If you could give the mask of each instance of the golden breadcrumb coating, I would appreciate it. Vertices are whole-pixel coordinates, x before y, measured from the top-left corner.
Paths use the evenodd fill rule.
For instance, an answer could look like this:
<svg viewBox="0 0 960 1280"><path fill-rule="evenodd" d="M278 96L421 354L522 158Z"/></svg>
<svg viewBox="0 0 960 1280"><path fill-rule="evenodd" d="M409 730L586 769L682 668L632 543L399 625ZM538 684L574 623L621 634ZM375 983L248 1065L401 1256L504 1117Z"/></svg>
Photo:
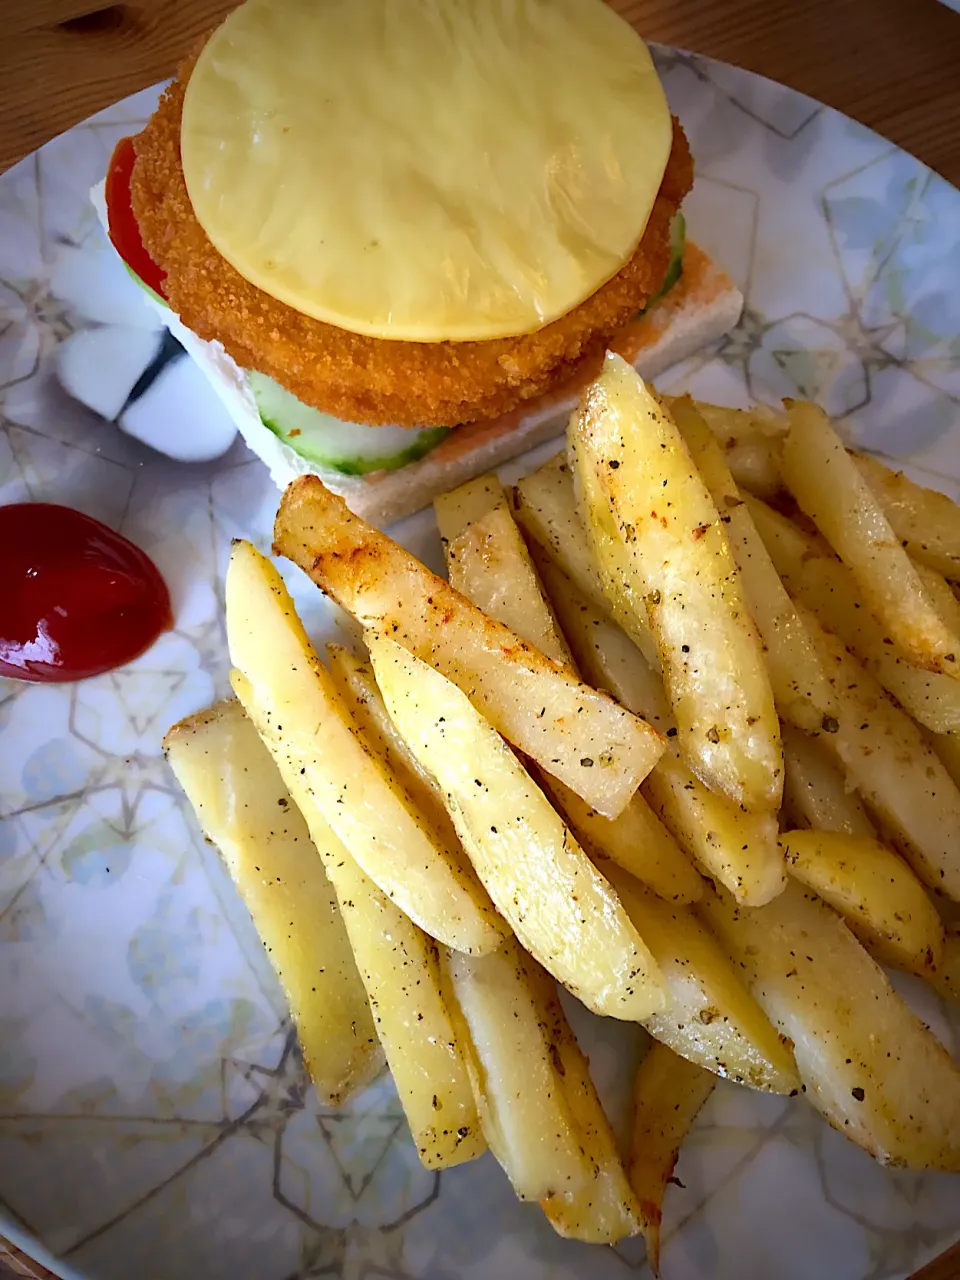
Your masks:
<svg viewBox="0 0 960 1280"><path fill-rule="evenodd" d="M184 65L177 80L165 91L155 114L135 140L136 158L131 187L132 203L146 249L166 274L167 299L186 325L204 340L218 340L240 367L267 374L307 404L346 421L414 427L446 426L495 417L565 381L581 358L600 348L660 290L670 260L670 222L692 184L693 165L686 137L675 119L671 154L646 230L633 256L616 275L571 312L535 332L515 337L480 341L429 343L381 339L356 334L305 315L251 284L217 252L198 221L188 196L181 160L180 133L184 92L195 58Z"/></svg>

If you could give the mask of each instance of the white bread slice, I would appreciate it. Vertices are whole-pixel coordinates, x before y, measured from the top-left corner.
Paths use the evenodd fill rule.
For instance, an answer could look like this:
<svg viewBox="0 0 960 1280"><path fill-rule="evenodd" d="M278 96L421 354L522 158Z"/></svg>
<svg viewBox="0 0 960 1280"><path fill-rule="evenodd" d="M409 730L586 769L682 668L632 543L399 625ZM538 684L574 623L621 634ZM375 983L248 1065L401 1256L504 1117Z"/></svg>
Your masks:
<svg viewBox="0 0 960 1280"><path fill-rule="evenodd" d="M419 460L398 469L354 478L304 459L263 424L243 373L219 343L200 340L168 307L148 296L167 326L207 376L249 448L265 463L280 490L300 475L317 474L331 490L341 495L356 514L376 525L387 525L428 505L435 497L563 433L580 389L600 366L602 354L583 366L568 384L528 402L501 418L458 426L439 446ZM733 283L697 245L687 242L683 274L667 295L622 331L610 345L631 362L648 380L725 335L739 321L744 299ZM106 230L103 183L92 190L91 199Z"/></svg>

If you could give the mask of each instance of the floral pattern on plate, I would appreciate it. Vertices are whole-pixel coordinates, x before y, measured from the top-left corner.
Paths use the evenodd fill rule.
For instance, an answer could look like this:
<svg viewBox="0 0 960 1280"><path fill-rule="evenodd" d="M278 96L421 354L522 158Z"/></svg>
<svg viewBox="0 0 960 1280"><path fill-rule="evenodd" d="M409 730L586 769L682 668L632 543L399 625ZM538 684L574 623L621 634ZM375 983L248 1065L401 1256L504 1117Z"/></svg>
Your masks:
<svg viewBox="0 0 960 1280"><path fill-rule="evenodd" d="M69 131L0 179L0 501L40 498L71 504L116 526L153 556L171 585L177 625L134 665L70 688L0 683L0 1226L18 1241L38 1241L64 1274L107 1280L295 1280L312 1276L569 1280L645 1273L642 1242L602 1251L558 1240L534 1207L519 1205L490 1157L438 1176L418 1166L389 1080L383 1077L342 1113L321 1108L308 1085L277 982L216 853L205 844L160 754L161 732L180 716L227 692L221 584L230 537L243 534L266 550L277 496L263 467L237 442L218 461L186 465L163 457L66 397L54 376L58 343L89 324L136 325L137 292L106 246L86 194L103 173L113 142L145 120L157 96L149 90ZM906 462L917 477L960 498L960 194L905 154L837 113L745 72L665 49L657 53L671 103L691 137L699 174L689 205L690 230L729 270L747 295L742 325L715 349L674 370L661 384L733 404L797 393L821 399L857 443ZM793 1280L826 1273L834 1280L902 1277L960 1233L960 1195L949 1177L884 1171L830 1130L802 1102L763 1097L721 1084L686 1145L666 1207L664 1268L671 1280ZM639 1031L582 1019L600 1089L616 1115L640 1047ZM955 1054L960 1048L960 1018L911 980L896 980ZM293 570L286 573L308 626L322 640L335 630L318 592ZM434 522L424 513L399 526L399 537L432 564L440 560Z"/></svg>

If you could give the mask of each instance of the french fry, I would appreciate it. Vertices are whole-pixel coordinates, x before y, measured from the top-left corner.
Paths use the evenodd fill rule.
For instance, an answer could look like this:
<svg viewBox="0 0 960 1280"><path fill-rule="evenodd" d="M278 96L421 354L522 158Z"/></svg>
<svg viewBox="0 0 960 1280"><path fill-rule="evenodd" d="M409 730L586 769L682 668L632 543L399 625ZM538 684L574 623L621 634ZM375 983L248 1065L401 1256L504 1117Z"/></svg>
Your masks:
<svg viewBox="0 0 960 1280"><path fill-rule="evenodd" d="M788 428L786 415L763 406L740 410L695 401L696 407L722 448L726 462L737 485L763 497L774 497L782 488L779 465L780 446ZM663 395L662 400L672 413L676 398Z"/></svg>
<svg viewBox="0 0 960 1280"><path fill-rule="evenodd" d="M812 635L823 655L838 699L837 724L817 737L838 760L875 816L928 888L960 901L960 854L956 837L960 829L960 792L912 720L889 699L878 683L862 668L837 639L822 629L812 614L803 612Z"/></svg>
<svg viewBox="0 0 960 1280"><path fill-rule="evenodd" d="M666 1009L643 1021L650 1034L677 1053L714 1074L765 1091L788 1095L800 1086L791 1052L747 989L727 955L693 911L661 901L617 868L611 869L611 880L624 906L656 958L670 998Z"/></svg>
<svg viewBox="0 0 960 1280"><path fill-rule="evenodd" d="M952 586L939 571L917 559L914 564L923 585L934 605L954 634L960 631L960 598L957 593L960 587Z"/></svg>
<svg viewBox="0 0 960 1280"><path fill-rule="evenodd" d="M821 831L803 830L784 833L780 838L790 876L812 890L837 911L871 954L883 963L928 977L940 964L944 947L944 930L939 915L919 880L902 859L874 837Z"/></svg>
<svg viewBox="0 0 960 1280"><path fill-rule="evenodd" d="M681 1147L699 1113L715 1087L716 1077L690 1061L678 1056L662 1043L653 1042L637 1071L634 1089L634 1122L629 1171L630 1181L639 1203L643 1220L648 1262L655 1277L660 1276L660 1242L663 1204L666 1187L672 1178Z"/></svg>
<svg viewBox="0 0 960 1280"><path fill-rule="evenodd" d="M776 815L745 813L701 783L680 759L674 740L675 729L660 677L646 665L642 656L617 626L599 614L553 566L538 554L537 563L557 615L578 664L591 682L608 689L623 703L667 735L667 748L640 790L689 859L722 882L741 902L759 905L776 895L786 882L783 860L778 844Z"/></svg>
<svg viewBox="0 0 960 1280"><path fill-rule="evenodd" d="M444 805L443 793L433 777L425 770L397 730L386 708L370 664L342 645L330 643L326 650L330 673L350 713L363 732L366 742L379 750L393 774L435 826L443 833L446 827L456 837Z"/></svg>
<svg viewBox="0 0 960 1280"><path fill-rule="evenodd" d="M541 1201L541 1207L556 1232L562 1236L596 1244L612 1244L638 1233L641 1228L639 1208L622 1163L616 1140L593 1083L586 1058L579 1046L560 1005L555 985L537 964L527 960L527 975L538 997L541 1019L557 1049L559 1066L567 1101L577 1126L582 1150L595 1168L595 1178L585 1186Z"/></svg>
<svg viewBox="0 0 960 1280"><path fill-rule="evenodd" d="M836 914L801 885L792 883L775 901L761 908L739 908L726 893L708 891L697 908L721 939L773 1023L791 1040L807 1099L839 1130L882 1163L916 1169L960 1170L960 1071L940 1044L890 986L886 976Z"/></svg>
<svg viewBox="0 0 960 1280"><path fill-rule="evenodd" d="M164 752L195 813L206 837L218 847L286 993L304 1057L319 1099L335 1107L380 1071L383 1059L363 985L355 963L335 895L299 810L294 806L273 762L239 703L230 698L171 727L164 739Z"/></svg>
<svg viewBox="0 0 960 1280"><path fill-rule="evenodd" d="M642 795L638 793L619 817L613 821L598 815L574 793L556 781L544 778L545 788L564 819L601 873L606 875L605 867L610 860L633 875L655 893L666 900L681 903L695 902L702 894L702 878L681 850L675 839Z"/></svg>
<svg viewBox="0 0 960 1280"><path fill-rule="evenodd" d="M944 949L937 971L933 975L929 975L929 980L942 997L960 1004L960 932L949 930L946 935Z"/></svg>
<svg viewBox="0 0 960 1280"><path fill-rule="evenodd" d="M622 607L620 600L607 594L601 569L597 562L587 531L580 518L572 473L565 453L560 453L532 473L518 481L513 493L514 516L526 535L536 558L535 547L571 580L592 605L605 616L616 619L653 668L659 671L659 658L655 641L643 616L636 610Z"/></svg>
<svg viewBox="0 0 960 1280"><path fill-rule="evenodd" d="M785 764L784 813L791 826L868 837L876 834L857 792L847 787L844 777L821 742L786 724L783 728L783 745Z"/></svg>
<svg viewBox="0 0 960 1280"><path fill-rule="evenodd" d="M672 401L672 415L724 524L726 536L738 568L747 606L758 628L777 709L781 717L810 731L819 729L825 716L833 715L834 697L817 653L741 497L717 441L690 397L678 397Z"/></svg>
<svg viewBox="0 0 960 1280"><path fill-rule="evenodd" d="M454 542L468 526L498 507L507 506L507 498L502 484L494 473L487 473L471 480L453 490L438 496L434 501L434 510L445 554L450 543Z"/></svg>
<svg viewBox="0 0 960 1280"><path fill-rule="evenodd" d="M440 962L449 987L448 1005L454 1017L473 1085L484 1136L520 1199L536 1201L566 1192L575 1192L594 1180L595 1169L580 1147L579 1133L568 1104L562 1077L557 1067L559 1051L552 1028L544 1023L537 995L528 978L525 955L513 940L494 953L479 958L445 950Z"/></svg>
<svg viewBox="0 0 960 1280"><path fill-rule="evenodd" d="M275 527L276 549L306 570L318 585L367 626L386 632L463 688L477 708L507 739L605 815L616 817L663 750L658 734L606 696L577 682L568 671L525 644L504 625L494 622L394 542L350 513L342 500L328 491L316 477L306 476L290 485L283 496Z"/></svg>
<svg viewBox="0 0 960 1280"><path fill-rule="evenodd" d="M521 639L533 644L533 632L545 638L541 652L556 661L570 663L570 655L541 589L533 561L512 515L507 493L494 473L477 478L437 498L434 507L451 585L488 616L507 625L506 614L516 614L520 627L516 633ZM481 538L466 536L492 516L506 516L505 520L489 528ZM504 577L511 585L510 596L500 585ZM524 607L519 609L514 601L517 597ZM457 550L458 543L463 545L462 553Z"/></svg>
<svg viewBox="0 0 960 1280"><path fill-rule="evenodd" d="M639 1021L665 1005L663 982L654 961L607 882L600 876L509 747L450 680L386 636L369 633L368 645L379 687L392 718L412 750L445 791L447 806L462 842L486 888L525 948L558 980L595 1012L629 1021Z"/></svg>
<svg viewBox="0 0 960 1280"><path fill-rule="evenodd" d="M577 671L544 592L529 553L505 504L495 502L495 509L483 510L479 500L493 498L489 485L479 492L468 487L462 504L455 491L444 499L443 525L452 536L445 548L452 579L470 600L492 618L509 624L512 617L518 636ZM540 782L591 858L603 871L603 862L611 858L668 900L693 901L700 895L700 878L665 827L640 794L635 794L617 819L606 819L557 779L541 773ZM460 526L462 513L477 514L476 523Z"/></svg>
<svg viewBox="0 0 960 1280"><path fill-rule="evenodd" d="M956 786L960 789L960 734L939 734L927 732L924 735L926 741L941 763Z"/></svg>
<svg viewBox="0 0 960 1280"><path fill-rule="evenodd" d="M303 815L334 890L375 1023L419 1157L427 1168L448 1167L480 1156L485 1146L469 1076L441 989L437 945L368 878L326 822L287 736L281 735L268 706L262 705L255 687L237 670L230 676L236 693L278 768L291 797Z"/></svg>
<svg viewBox="0 0 960 1280"><path fill-rule="evenodd" d="M914 559L930 566L949 579L960 580L960 508L948 496L916 484L902 473L892 470L876 459L863 454L853 453L853 460L860 474L869 485L900 543Z"/></svg>
<svg viewBox="0 0 960 1280"><path fill-rule="evenodd" d="M520 479L513 490L513 513L517 522L527 535L565 574L598 610L609 616L611 612L611 605L604 592L601 577L585 530L579 519L572 477L565 452L561 451L536 470Z"/></svg>
<svg viewBox="0 0 960 1280"><path fill-rule="evenodd" d="M298 760L307 783L330 826L381 890L430 935L453 947L479 953L496 949L507 932L457 843L445 844L387 769L382 759L369 751L325 667L319 661L294 610L289 594L272 564L248 543L235 541L226 580L226 621L231 660L254 688L257 702Z"/></svg>
<svg viewBox="0 0 960 1280"><path fill-rule="evenodd" d="M509 509L504 503L465 527L459 535L445 546L450 583L489 616L509 627L525 641L562 666L572 668L571 655L549 607L543 598L533 562Z"/></svg>
<svg viewBox="0 0 960 1280"><path fill-rule="evenodd" d="M930 597L915 566L897 538L879 502L824 413L812 404L795 401L789 408L791 427L784 441L781 462L782 477L802 510L810 517L853 575L865 602L913 665L960 679L960 636L954 634Z"/></svg>
<svg viewBox="0 0 960 1280"><path fill-rule="evenodd" d="M746 495L744 499L785 586L795 599L815 613L826 628L836 634L916 721L939 733L960 729L960 682L947 675L919 669L892 642L892 637L867 606L852 574L821 541L807 534L788 519L756 499ZM942 578L938 581L955 607L956 603ZM919 565L918 574L931 573L936 588L936 575Z"/></svg>
<svg viewBox="0 0 960 1280"><path fill-rule="evenodd" d="M746 813L704 786L671 749L645 782L642 793L685 852L705 873L718 879L745 905L762 905L782 891L785 881L782 854L777 843L777 814Z"/></svg>
<svg viewBox="0 0 960 1280"><path fill-rule="evenodd" d="M783 777L778 720L756 626L746 606L737 569L718 513L675 425L627 362L608 353L600 377L588 387L568 430L568 443L584 521L610 597L622 599L622 608L645 620L656 639L666 690L676 718L681 755L707 785L747 810L765 812L779 809Z"/></svg>
<svg viewBox="0 0 960 1280"><path fill-rule="evenodd" d="M668 704L659 670L651 666L619 625L594 605L536 543L532 548L532 556L542 584L578 668L588 683L611 694L623 705L649 722L662 734L675 729L673 714ZM644 713L637 711L638 706L646 708Z"/></svg>

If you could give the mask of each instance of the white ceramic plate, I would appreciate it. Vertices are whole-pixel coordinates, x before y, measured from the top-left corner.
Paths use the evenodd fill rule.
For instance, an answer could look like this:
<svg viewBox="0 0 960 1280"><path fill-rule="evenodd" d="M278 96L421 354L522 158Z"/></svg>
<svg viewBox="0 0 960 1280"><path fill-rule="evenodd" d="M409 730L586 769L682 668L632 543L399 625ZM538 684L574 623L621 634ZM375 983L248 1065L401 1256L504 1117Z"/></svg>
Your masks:
<svg viewBox="0 0 960 1280"><path fill-rule="evenodd" d="M169 579L177 627L128 669L71 687L0 685L0 1227L24 1243L39 1239L64 1273L106 1280L283 1280L317 1276L613 1280L646 1270L641 1242L606 1251L559 1241L534 1207L519 1206L491 1158L439 1176L418 1166L388 1079L341 1114L317 1106L297 1054L282 998L251 925L213 850L204 845L160 754L160 737L171 722L228 691L220 592L229 537L242 533L266 548L277 497L262 466L237 442L219 462L187 465L169 461L67 400L50 372L58 342L80 325L138 322L139 299L104 244L86 197L118 137L146 118L156 98L148 91L70 131L0 179L0 502L31 497L70 503L118 527L149 552ZM744 322L719 350L679 369L663 383L729 402L800 393L847 417L853 440L905 460L918 478L960 497L960 194L904 153L826 108L742 71L664 50L658 56L672 105L688 130L699 167L689 226L745 289ZM904 1275L960 1234L960 1182L944 1177L885 1172L828 1128L801 1102L767 1098L722 1084L695 1128L666 1201L667 1280L877 1280ZM595 1022L588 1029L593 1066L615 1110L637 1048L636 1038ZM921 1010L955 1054L960 1044L960 1018L929 998ZM308 624L323 635L332 627L317 592L300 576L294 584ZM430 519L421 516L400 528L406 543L435 562L438 548Z"/></svg>

